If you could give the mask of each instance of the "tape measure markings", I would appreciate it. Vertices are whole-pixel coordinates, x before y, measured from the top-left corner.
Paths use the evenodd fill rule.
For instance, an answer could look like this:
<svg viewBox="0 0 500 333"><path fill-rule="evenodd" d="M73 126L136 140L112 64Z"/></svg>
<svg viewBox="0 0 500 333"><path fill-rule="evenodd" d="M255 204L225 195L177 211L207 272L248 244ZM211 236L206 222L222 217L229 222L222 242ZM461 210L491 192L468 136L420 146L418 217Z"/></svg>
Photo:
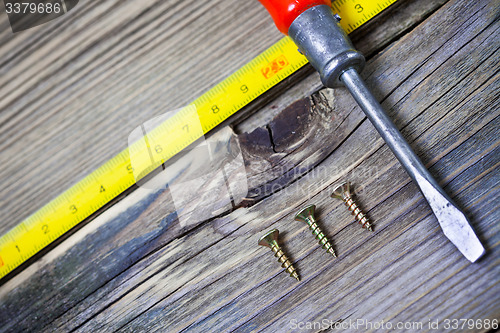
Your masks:
<svg viewBox="0 0 500 333"><path fill-rule="evenodd" d="M140 140L132 144L9 231L0 238L0 279L49 244L116 197L135 183L132 159L138 159L143 166L145 155L151 153L153 157L146 160L152 161L141 170L144 174L154 170L170 158L210 131L243 107L286 78L308 62L306 58L297 51L297 47L289 38L285 37L194 101L190 107L195 107L202 131L193 130L193 114L189 106L184 108L152 130L145 136L154 146L141 147ZM333 7L342 19L340 23L347 32L351 32L397 0L339 0L333 3Z"/></svg>

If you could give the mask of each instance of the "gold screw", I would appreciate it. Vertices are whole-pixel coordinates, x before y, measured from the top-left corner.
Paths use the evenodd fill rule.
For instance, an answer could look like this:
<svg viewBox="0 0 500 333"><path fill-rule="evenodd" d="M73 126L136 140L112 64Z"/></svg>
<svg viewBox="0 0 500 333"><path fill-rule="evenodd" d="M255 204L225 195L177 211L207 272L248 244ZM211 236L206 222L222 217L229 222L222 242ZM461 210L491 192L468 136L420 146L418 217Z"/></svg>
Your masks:
<svg viewBox="0 0 500 333"><path fill-rule="evenodd" d="M369 221L365 215L360 209L353 199L350 192L349 183L347 182L336 189L331 195L331 197L342 200L355 218L362 226L362 228L365 228L370 231L373 231L371 225Z"/></svg>
<svg viewBox="0 0 500 333"><path fill-rule="evenodd" d="M294 278L298 281L300 281L299 277L291 263L282 250L278 243L278 239L279 233L278 229L273 229L267 233L259 239L258 245L269 247L282 265L283 268L285 268L286 272L290 274L290 276Z"/></svg>
<svg viewBox="0 0 500 333"><path fill-rule="evenodd" d="M315 205L309 205L298 212L295 217L296 221L304 222L308 225L310 230L311 230L313 235L318 239L320 245L330 253L333 257L337 257L336 256L335 252L332 246L324 234L320 229L316 222L314 215L315 211Z"/></svg>

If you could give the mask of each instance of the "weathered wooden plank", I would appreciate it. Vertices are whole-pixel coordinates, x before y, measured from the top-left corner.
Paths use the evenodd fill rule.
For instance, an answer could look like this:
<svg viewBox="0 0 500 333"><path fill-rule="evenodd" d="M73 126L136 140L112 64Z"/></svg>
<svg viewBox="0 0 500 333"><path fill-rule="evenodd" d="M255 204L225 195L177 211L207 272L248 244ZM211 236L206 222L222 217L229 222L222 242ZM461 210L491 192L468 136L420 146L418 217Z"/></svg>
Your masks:
<svg viewBox="0 0 500 333"><path fill-rule="evenodd" d="M490 271L483 261L480 267L470 265L464 260L444 260L455 251L450 244L439 240L439 247L428 249L427 239L430 235L436 241L440 232L438 227L427 229L421 227L430 219L428 215L424 220L420 220L410 212L403 215L398 211L395 216L402 216L394 221L401 227L400 223L404 225L402 233L395 233L394 222L390 224L391 232L386 234L392 236L390 242L391 246L385 246L385 250L372 251L368 248L377 238L380 242L381 233L374 237L367 237L361 242L355 242L354 237L341 238L343 243L349 241L357 244L362 243L363 252L355 248L358 253L357 257L351 252L334 265L330 265L328 273L322 271L316 274L325 276L313 286L308 286L290 296L291 300L280 300L273 304L271 309L267 308L243 328L258 327L266 327L261 323L279 318L283 319L267 328L271 331L288 327L290 319L303 318L309 320L325 318L335 320L348 317L355 313L361 318L369 320L386 320L388 311L405 309L404 304L399 306L401 294L393 291L401 289L408 291L409 286L433 291L434 281L425 281L426 277L432 278L434 274L441 274L443 281L450 278L453 273L449 268L448 263L459 264L462 268L467 267L465 276L473 276L478 279L477 271L489 272L481 281L490 281L494 284L498 284L498 279L491 278L490 274L495 274L490 270L495 267L495 262L498 257L498 247L487 259ZM467 198L464 203L467 211L477 198L487 200L481 192L492 186L498 187L497 173L490 169L488 178L491 183L476 183L477 179L465 177L459 181L466 184L474 182L475 186L466 190L462 197ZM489 236L498 240L498 227L494 225L498 217L498 210L494 216L475 216L474 221L480 221L490 228ZM432 314L429 318L436 314L436 306L432 301L423 306ZM494 160L489 163L490 168L498 165L498 152L487 155ZM385 221L384 216L378 216L379 205L370 211L377 221ZM405 191L401 190L395 195L400 199L409 200ZM262 301L266 301L261 296L266 294L257 292L260 287L255 290L255 297ZM365 312L369 310L376 311L379 316L368 317ZM399 285L395 285L390 279L402 275ZM314 262L309 262L310 270L315 272L319 270ZM463 307L463 299L459 295L455 304L459 307ZM322 309L329 309L325 312L317 311L315 304L322 304ZM394 238L403 238L398 246L393 246ZM405 260L415 260L415 263L399 265ZM382 302L381 297L376 295L390 296L388 301ZM412 259L406 257L412 249L415 253ZM391 207L381 207L383 213L390 211ZM270 290L276 290L277 285L270 282ZM425 317L418 317L413 313L409 318L414 320ZM474 170L474 174L484 179L484 175ZM341 285L337 284L339 278L343 279L349 273ZM404 294L406 299L411 297L409 292ZM475 144L482 140L479 134ZM465 188L459 188L454 193L461 192ZM499 123L495 123L492 128L497 129ZM401 269L394 269L391 265L396 265ZM445 284L442 288L449 288L451 285ZM234 308L246 308L238 304ZM350 274L351 269L356 270L355 274ZM471 286L469 290L480 291ZM449 292L456 293L455 287ZM399 179L392 178L396 184ZM364 260L368 263L363 264L359 262ZM460 158L461 154L456 154L456 158ZM438 264L429 266L429 262ZM414 297L417 301L423 297ZM246 301L239 298L237 302ZM425 248L425 256L421 255ZM483 312L481 318L488 312Z"/></svg>
<svg viewBox="0 0 500 333"><path fill-rule="evenodd" d="M3 65L2 88L0 101L2 130L0 141L2 168L0 175L4 190L1 203L2 214L9 217L0 227L4 232L104 162L126 146L128 136L134 127L152 117L185 105L250 60L281 37L263 8L252 2L238 3L231 1L212 0L201 3L194 1L173 2L155 1L130 2L112 1L83 3L59 20L36 28L33 36L30 31L14 35L7 29L3 30L4 49L9 50L20 38L29 35L19 50ZM269 33L255 38L255 30L264 26ZM62 39L54 37L64 28L68 31ZM26 202L35 202L37 207L26 207ZM188 26L190 34L180 32ZM20 153L27 158L16 158Z"/></svg>
<svg viewBox="0 0 500 333"><path fill-rule="evenodd" d="M148 311L148 313L153 313L151 316L154 317L154 313L159 313L161 308L162 309L161 305L158 305L158 307L155 307L155 310ZM140 325L138 326L131 326L134 327L138 327L142 324L144 324L145 323L141 321L139 317L137 320L137 325ZM101 316L101 320L106 320L106 315L102 315L104 316ZM450 251L454 249L452 247L448 247L447 251ZM488 96L488 95L491 96L491 91L488 91L488 94L484 93ZM432 132L434 133L430 134L432 136L433 136L437 133ZM434 233L436 233L436 230L438 229L433 229ZM110 311L108 314L108 315L113 312L114 311ZM273 291L276 287L276 285L275 284L273 287L274 288ZM224 252L219 250L218 250L216 252ZM200 297L199 296L197 293L196 298ZM88 326L84 328L88 328L93 326ZM481 98L477 98L477 100L481 100ZM486 120L486 124L487 123L490 121ZM405 238L405 242L403 242L404 245L406 241L407 241ZM146 317L150 318L148 314ZM444 133L441 133L441 135L444 135ZM96 319L99 321L99 318ZM486 107L488 106L486 103ZM213 254L215 257L215 253ZM290 241L287 239L286 239L286 240ZM237 314L236 317L238 317ZM484 96L479 96L482 97ZM493 88L495 88L494 86ZM240 281L239 279L238 281ZM238 287L240 287L239 285ZM163 311L162 313L164 313ZM160 320L159 318L158 320ZM476 102L477 104L477 101ZM427 214L428 216L428 213ZM109 318L108 319L109 321Z"/></svg>
<svg viewBox="0 0 500 333"><path fill-rule="evenodd" d="M422 226L429 217L410 225L411 229L404 231L412 234L404 236L399 246L391 246L373 253L364 250L359 256L369 254L371 264L343 265L338 268L334 268L337 275L330 275L333 281L340 274L345 274L349 267L355 267L357 274L349 275L342 285L321 284L325 280L318 282L317 289L313 288L293 296L292 300L278 302L254 319L254 324L262 328L266 320L283 319L273 323L268 329L272 330L281 327L288 327L288 321L294 318L305 318L312 320L326 318L335 320L355 314L355 319L364 319L374 321L422 320L428 318L463 318L469 309L464 306L463 298L476 299L476 295L487 289L488 284L494 286L485 299L491 299L499 289L497 279L492 277L499 272L497 267L498 249L498 210L494 205L482 213L491 213L486 216L474 216L473 221L480 221L480 230L489 229L489 236L481 234L492 242L486 242L491 254L477 265L470 265L464 260L449 259L455 250L450 244L442 241L439 228L425 230ZM449 193L460 193L459 198L468 213L471 206L481 200L488 200L484 193L489 191L498 194L498 173L494 169L498 163L498 149L488 157L494 160L488 163L487 177L478 172L480 180L469 177L457 176L450 185L456 182L475 184L473 186L461 187L455 186L453 192L447 187ZM481 311L477 318L495 318L499 311L476 303L474 308ZM324 312L309 316L301 314L300 310L312 308L315 303L323 304ZM407 309L412 302L427 311L423 316ZM455 282L450 278L458 275L460 280L467 276L470 280L461 282L462 292L454 286ZM453 305L458 312L445 311L438 303L442 300L446 300L447 306ZM303 301L304 297L309 297L308 303L291 306L298 300ZM432 248L428 243L429 235L434 242L438 241L438 245ZM408 214L398 223L407 220L411 221L416 218ZM402 319L397 311L409 311ZM322 290L316 295L309 296L311 290ZM291 314L283 314L283 309L291 309ZM399 191L396 196L406 199L405 195ZM498 130L498 121L490 127ZM482 140L478 134L475 144ZM396 290L403 290L404 298ZM462 154L456 154L455 158L460 159ZM376 264L378 260L388 265ZM410 304L404 304L405 300L410 300ZM445 291L450 297L442 296ZM360 281L353 287L353 281ZM368 277L362 272L370 272ZM245 327L251 327L252 323L248 323ZM431 297L424 297L428 292ZM471 172L464 176L471 176ZM361 265L363 270L358 269Z"/></svg>
<svg viewBox="0 0 500 333"><path fill-rule="evenodd" d="M97 231L101 238L96 239L103 243L103 246L97 246L92 249L88 249L86 245L82 248L76 247L71 251L69 257L73 258L68 261L65 266L70 267L80 266L82 269L75 271L65 269L61 270L57 269L52 272L45 265L43 260L26 273L29 275L40 267L45 267L41 273L47 281L47 285L39 285L34 287L33 290L43 289L48 292L51 288L56 294L65 295L61 298L71 298L79 292L83 293L82 295L92 292L97 286L101 286L109 277L115 275L126 267L149 251L160 245L153 244L161 244L172 238L176 234L175 229L171 234L165 235L167 239L157 240L158 234L162 234L166 224L170 228L176 229L177 225L171 226L171 217L164 218L172 208L167 206L163 209L156 208L144 212L138 216L131 214L129 218L136 219L132 227L125 228L121 233L114 235L111 230L122 229L125 225L123 219L120 215L115 219L105 225L106 232ZM58 276L62 280L68 279L67 274L75 276L79 275L86 276L89 274L95 274L94 266L107 267L115 267L110 271L100 271L99 275L103 279L95 279L96 284L83 281L79 284L72 284L62 291L56 284L50 281ZM156 199L158 206L164 207L168 202L169 198L157 198L153 194L148 200L150 201ZM414 24L415 21L414 12L409 15L401 15L405 20L400 21L404 24ZM36 41L40 44L30 46L32 51L35 47L43 48L42 44L50 38L45 39L38 36L30 40L30 42ZM96 260L94 255L100 252L106 253L111 250L112 255L106 254L104 261ZM97 11L95 4L88 8L88 17L92 17ZM129 246L129 252L123 253L124 247L117 250L112 248L121 244L126 244ZM66 311L70 304L66 302L60 302L58 306L61 311ZM63 246L61 250L49 257L53 259L58 257L60 253L64 253L69 247ZM146 246L139 245L140 250L135 246L130 247L133 243L139 244L146 242ZM99 72L102 77L109 74L105 71L106 67ZM87 228L91 230L100 229L100 224ZM154 220L155 216L160 217L156 220L160 223L154 224L148 222ZM19 278L16 283L21 284L25 278ZM100 79L98 74L88 79ZM139 53L140 46L138 46L132 49ZM13 198L20 198L16 194L11 192ZM77 254L85 252L84 259ZM177 10L181 11L184 8L188 8L189 4ZM109 7L101 8L99 9L105 12ZM98 67L100 63L89 62ZM126 209L124 204L118 211ZM44 304L45 300L40 300L39 305ZM25 314L28 315L30 310L27 308ZM85 17L81 17L81 21L85 22ZM49 183L50 177L44 177ZM80 239L85 236L78 236L75 239ZM44 28L40 28L42 36ZM125 243L128 241L134 240L134 242ZM123 8L123 10L128 10L131 8ZM88 169L80 167L75 169ZM141 194L137 194L136 198L141 196ZM55 316L59 311L54 311ZM135 32L138 34L144 33L142 32ZM145 225L150 227L144 229ZM81 233L85 235L88 231ZM69 21L65 24L72 24ZM11 61L10 65L15 65ZM75 77L75 82L79 82ZM43 192L45 197L47 192ZM110 52L115 50L111 48ZM420 15L417 10L417 15ZM76 303L79 300L75 299ZM411 23L404 23L407 21ZM109 241L112 239L116 241ZM15 179L15 176L11 178ZM67 243L75 241L73 240ZM48 286L53 285L53 287Z"/></svg>
<svg viewBox="0 0 500 333"><path fill-rule="evenodd" d="M490 90L482 93L486 95L487 96L492 96L492 93L496 90L497 86L493 85L494 86L489 86ZM483 102L483 97L485 97L484 95L480 95L478 96L480 97L476 96L475 104L479 104L479 101ZM136 325L144 324L144 322L141 322L140 317L137 321L136 319ZM276 310L279 311L281 315L282 313L283 306L276 306L280 309ZM248 308L253 308L252 305L254 305L255 301L249 305L247 304ZM157 310L152 310L147 312L149 313L157 311L160 307L159 305L157 309ZM493 93L493 97L490 97L495 101L497 99ZM276 290L277 285L273 285L272 290ZM486 122L482 122L486 124L490 123L491 117L490 120L486 120ZM276 312L273 312L273 313L268 316L276 316ZM236 311L235 316L237 318L239 318L238 314ZM464 109L468 110L469 105L467 105ZM473 109L479 105L473 105L472 108ZM435 140L435 142L439 142L439 138ZM260 295L266 295L265 291ZM486 108L490 107L489 106L486 102ZM136 326L132 324L131 328L136 327ZM463 116L465 113L462 111L461 115ZM454 119L448 119L448 124L450 121ZM496 76L493 81L494 83L496 80ZM244 307L235 307L238 308L246 308ZM432 135L436 135L436 133L432 133ZM224 316L224 313L222 313L221 316ZM227 319L231 321L232 318ZM208 325L208 327L214 327L209 325ZM450 130L449 126L447 130ZM437 132L442 134L444 134L441 132ZM430 141L434 142L434 139ZM448 251L450 251L450 248L448 248ZM251 325L250 325L250 327L255 327ZM491 81L489 84L492 85ZM263 327L259 325L258 327ZM268 312L266 311L266 313L270 313ZM466 138L465 136L464 141ZM452 246L451 249L453 249ZM489 65L484 65L487 66ZM420 257L419 260L421 259ZM402 280L405 281L407 280ZM272 317L275 318L277 317Z"/></svg>
<svg viewBox="0 0 500 333"><path fill-rule="evenodd" d="M0 20L1 29L0 36L0 127L0 160L3 166L0 177L4 190L0 195L0 211L4 217L0 225L1 235L123 149L127 143L127 137L135 126L155 116L187 104L254 57L281 37L265 10L255 2L238 3L227 0L216 0L200 3L193 1L169 2L148 0L138 3L110 0L81 3L71 12L57 20L22 33L12 34L5 15ZM368 29L362 28L353 35L361 50L369 55L390 42L409 27L419 22L446 0L423 0L417 5L411 1L399 0L398 5L374 21ZM274 104L287 105L297 98L306 97L319 88L315 75L313 84L302 84ZM267 96L247 110L248 114L289 86L291 81L287 81L276 92ZM277 113L268 112L271 118Z"/></svg>
<svg viewBox="0 0 500 333"><path fill-rule="evenodd" d="M426 163L466 211L473 214L472 221L490 249L490 255L477 265L469 265L443 236L421 196L372 128L343 90L323 94L348 110L346 119L355 129L336 150L314 169L295 182L287 182L281 191L256 203L248 209L242 208L189 231L177 229L168 198L136 191L64 243L40 263L41 272L36 273L34 267L0 288L3 315L18 319L2 328L43 328L47 330L137 330L171 328L175 330L228 329L251 330L261 327L273 332L287 326L291 319L331 318L335 320L353 315L372 320L396 320L468 314L480 317L499 315L495 300L464 308L460 305L476 297L491 299L498 287L495 261L498 256L498 211L492 198L498 198L498 145L495 134L498 130L498 77L497 24L492 11L477 4L466 13L464 3L453 2L368 64L368 81L381 83L377 92ZM333 185L346 178L355 179L358 198L375 222L375 236L353 224L341 205L327 197ZM307 229L290 219L297 206L308 200L319 202L321 223L340 255L339 260L332 262L316 245ZM260 230L277 225L283 232L283 243L304 280L297 285L278 268L271 255L255 246ZM407 63L403 50L413 49L423 43L429 43L429 54L423 46L413 62ZM428 314L427 309L440 305L439 294L449 294L453 301ZM448 16L441 39L430 28ZM32 297L31 307L18 311L28 295ZM393 72L387 62L408 64ZM378 73L373 69L382 63L387 69ZM62 260L63 265L49 264L51 260ZM39 295L37 288L46 288L47 294ZM90 248L88 240L99 235L103 238L93 240ZM346 112L337 107L327 112ZM129 224L120 235L113 233ZM88 260L78 257L88 251ZM229 235L219 231L228 226ZM45 275L47 282L35 282ZM63 284L51 287L55 280ZM438 82L443 90L434 89ZM426 268L430 275L421 276ZM66 245L77 242L73 249Z"/></svg>
<svg viewBox="0 0 500 333"><path fill-rule="evenodd" d="M401 270L400 274L405 273L402 278L400 283L408 283L408 278L416 279L423 286L430 288L433 286L432 281L424 283L419 274L414 274L420 270L426 270L420 266L427 266L434 260L438 262L445 255L439 251L435 253L430 251L431 257L423 261L420 249L426 244L425 239L415 238L419 231L415 231L416 225L425 224L431 224L429 220L433 220L432 216L429 217L428 212L422 204L421 200L415 192L411 185L407 185L414 197L408 197L408 190L404 191L402 190L398 191L396 195L399 201L409 202L410 203L420 200L419 209L421 216L425 216L425 220L420 220L410 212L402 215L400 210L396 211L389 205L380 205L370 211L370 215L375 217L375 221L379 221L377 225L377 236L370 238L360 232L350 236L340 233L334 234L334 240L342 240L343 243L351 244L351 250L344 248L342 252L340 263L337 262L328 266L330 273L324 273L324 267L328 261L328 257L321 255L307 262L303 262L302 256L296 265L299 271L315 278L319 275L323 275L323 278L315 284L311 286L309 280L303 281L308 286L302 288L299 286L291 291L287 288L283 291L283 297L288 297L287 292L294 293L299 292L289 301L277 300L272 306L274 309L265 308L265 311L259 312L253 323L243 326L247 328L254 327L266 327L259 320L265 320L265 316L273 319L284 317L290 320L294 318L314 318L313 314L319 312L320 318L326 318L337 319L342 318L343 314L348 314L353 312L357 304L362 309L365 307L372 309L375 304L363 305L362 300L370 300L377 305L375 309L380 308L380 303L372 300L377 297L374 294L373 288L380 289L379 293L387 293L387 286L390 285L390 291L397 290L399 286L395 287L387 282L387 278L383 276L374 280L378 275L386 270L386 266L396 261L392 256L405 258L404 255L412 248L409 244L413 244L416 259L420 264L416 266L416 269L408 272L406 268ZM252 316L256 316L255 307L261 307L261 303L273 303L275 298L268 299L265 295L275 295L277 290L282 289L283 284L288 286L286 274L281 273L283 280L275 281L266 281L269 285L267 289L262 290L263 286L259 281L255 281L255 277L249 274L244 282L255 285L251 293L241 289L241 284L233 287L242 293L237 297L227 297L230 299L236 299L231 304L217 310L216 314L205 319L199 324L192 327L195 331L211 328L226 330L227 329L232 330L237 321L245 318L242 312L248 313ZM202 291L193 296L193 298L189 304L195 303L200 299L206 298L205 310L213 300L207 297L217 295L207 290L207 295ZM356 272L345 277L343 286L336 285L330 286L331 283L348 272L351 268L355 266ZM441 234L438 226L430 229L420 231L425 237L429 237L429 231L434 238ZM172 313L174 317L168 316L169 320L164 324L174 325L174 323L184 323L183 318L175 317L182 314ZM439 240L440 247L446 247L446 256L456 251L446 240ZM478 187L481 191L485 184L478 184L477 188L470 189L475 193L469 197L474 198L483 197L482 192L478 191ZM385 214L389 213L392 214L392 222L389 227L380 225L380 221L387 221L387 216L380 216L380 213ZM399 234L392 227L394 222L403 224L404 228ZM400 175L401 180L397 177L394 177L394 173L389 173L389 178L393 180L394 184L404 179L404 174ZM494 157L493 163L487 165L494 165L498 163L498 158L497 154L489 154L490 158ZM311 296L310 294L315 291L327 289L322 295L321 298L315 294ZM321 304L321 309L332 309L329 315L324 315L324 312L320 311L317 304ZM378 249L374 249L367 243L373 243L376 242L375 246L384 246L385 250ZM269 330L274 331L288 326L273 325ZM394 244L394 237L397 239L399 235L402 239L399 246ZM243 281L235 278L227 278L226 286L230 285L229 281ZM388 307L394 308L394 299L387 302ZM331 304L324 300L325 298L332 302L339 302L338 306ZM494 178L494 174L489 174L490 181L498 182ZM388 235L392 235L390 240L380 240ZM302 303L305 297L311 299L306 304ZM291 316L284 315L289 310L294 312ZM324 219L333 220L329 218L330 213L326 213ZM496 220L491 218L488 222L490 226ZM298 245L291 243L289 239L285 239L289 245ZM348 295L352 295L352 302L347 299ZM374 156L374 159L381 160L380 156ZM392 292L397 298L402 295ZM363 264L359 262L364 260L370 262ZM474 181L469 178L465 178L467 182ZM346 230L346 233L352 233L354 230ZM370 276L366 277L364 272L369 272ZM358 291L365 283L367 285L363 289ZM222 290L227 293L229 292L227 287ZM461 158L461 154L456 154L456 158ZM352 247L358 254L354 256ZM301 293L296 290L300 288L304 290ZM304 309L309 309L310 312L304 313ZM408 267L413 267L417 263L413 263ZM322 253L321 249L316 249L317 252ZM394 217L402 216L394 221ZM303 272L305 267L307 267L307 272ZM445 274L447 275L451 274L449 270ZM499 125L491 126L495 129ZM464 265L464 261L460 261L461 265ZM284 324L285 319L279 323ZM411 292L406 296L411 297ZM390 233L386 230L390 227ZM307 236L301 236L306 240ZM341 241L337 241L339 247ZM341 307L339 311L336 311L338 307ZM245 309L253 309L249 311L245 311ZM491 253L493 259L495 254ZM276 277L270 279L278 280ZM303 244L297 246L300 247L305 245ZM346 217L341 220L346 221ZM324 223L329 227L329 223ZM305 229L303 233L308 233ZM363 248L362 252L358 248ZM359 299L359 304L355 301ZM380 228L385 228L381 231L380 232ZM390 242L391 246L386 245ZM229 313L233 316L228 317ZM290 229L291 225L286 228ZM474 270L474 266L470 269ZM229 318L226 320L221 318ZM374 264L374 261L379 262ZM465 205L466 208L470 206ZM266 258L259 258L263 260Z"/></svg>

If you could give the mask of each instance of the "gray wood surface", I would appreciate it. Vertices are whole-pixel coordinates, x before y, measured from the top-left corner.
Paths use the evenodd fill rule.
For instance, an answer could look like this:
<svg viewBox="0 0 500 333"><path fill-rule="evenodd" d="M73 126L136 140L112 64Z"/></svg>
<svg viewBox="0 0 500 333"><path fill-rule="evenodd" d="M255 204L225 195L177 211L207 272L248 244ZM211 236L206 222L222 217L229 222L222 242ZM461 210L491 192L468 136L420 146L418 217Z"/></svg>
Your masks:
<svg viewBox="0 0 500 333"><path fill-rule="evenodd" d="M427 167L470 218L488 253L480 262L471 265L444 236L424 199L345 89L321 89L318 79L308 68L283 84L232 120L231 138L239 141L248 176L249 194L237 208L220 212L217 217L185 224L179 223L169 191L137 188L0 287L0 331L211 331L295 331L293 323L330 321L419 322L429 332L428 322L439 320L441 332L446 319L500 319L500 240L498 200L499 128L499 5L494 1L401 1L351 36L357 47L370 57L363 77ZM198 3L191 1L123 1L81 2L79 9L59 21L12 36L6 21L2 21L0 101L0 152L2 191L0 232L4 232L124 147L131 130L146 119L189 102L280 38L264 10L252 2L213 1ZM344 180L353 182L357 200L373 222L375 233L362 230L342 204L330 198L331 191ZM319 223L340 257L334 260L318 246L306 226L292 220L295 212L307 203L317 204ZM303 280L299 284L282 271L269 249L257 246L258 238L271 228L281 229L280 242ZM209 178L192 204L201 204L216 184ZM318 332L318 327L303 331ZM478 327L471 331L488 331Z"/></svg>

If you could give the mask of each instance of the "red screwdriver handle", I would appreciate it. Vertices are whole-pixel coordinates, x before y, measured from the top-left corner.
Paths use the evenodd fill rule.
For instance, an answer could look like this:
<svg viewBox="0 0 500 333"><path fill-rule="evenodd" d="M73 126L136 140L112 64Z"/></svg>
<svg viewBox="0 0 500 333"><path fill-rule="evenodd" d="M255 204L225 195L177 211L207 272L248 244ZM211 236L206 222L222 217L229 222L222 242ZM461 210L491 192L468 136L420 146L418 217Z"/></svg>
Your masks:
<svg viewBox="0 0 500 333"><path fill-rule="evenodd" d="M293 21L301 14L305 11L313 7L320 5L326 5L331 6L331 0L259 0L270 13L277 27L280 31L286 35L288 35L288 30Z"/></svg>

